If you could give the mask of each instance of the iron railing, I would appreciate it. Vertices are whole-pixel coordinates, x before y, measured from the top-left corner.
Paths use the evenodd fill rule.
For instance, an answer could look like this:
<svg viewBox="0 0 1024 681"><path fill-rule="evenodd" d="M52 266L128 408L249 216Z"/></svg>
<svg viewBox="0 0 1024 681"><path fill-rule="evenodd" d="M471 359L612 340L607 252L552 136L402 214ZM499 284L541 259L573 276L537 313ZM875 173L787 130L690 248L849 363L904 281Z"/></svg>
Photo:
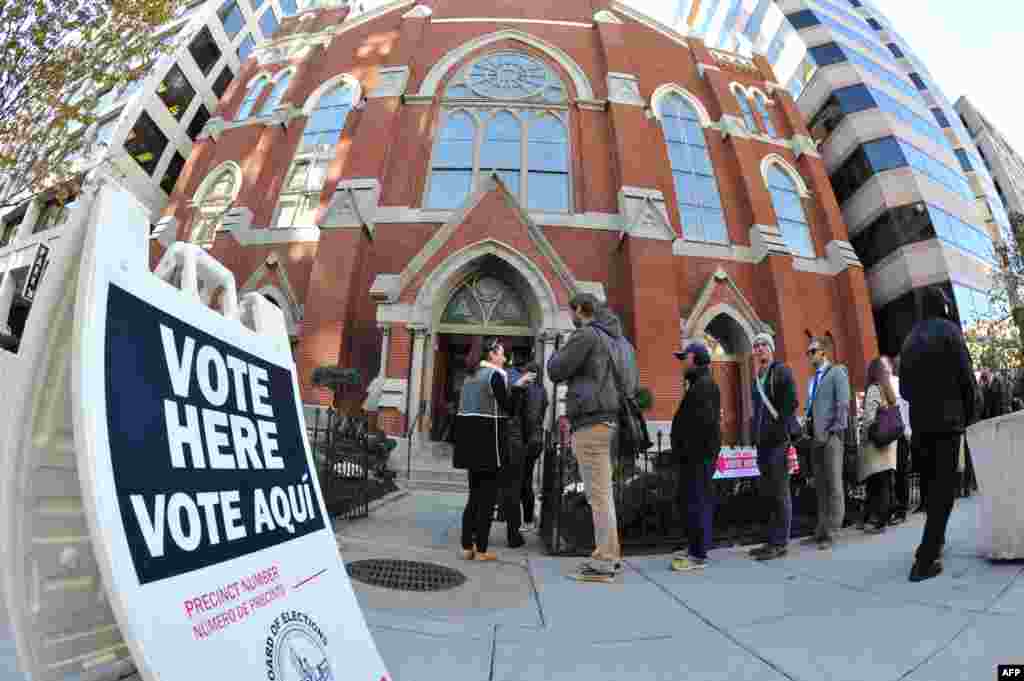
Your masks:
<svg viewBox="0 0 1024 681"><path fill-rule="evenodd" d="M332 408L324 412L317 410L308 431L310 443L318 470L320 483L328 513L333 517L349 520L366 517L369 511L371 472L375 470L376 458L371 451L365 420L337 415Z"/></svg>
<svg viewBox="0 0 1024 681"><path fill-rule="evenodd" d="M685 544L687 527L685 499L680 498L680 468L676 459L659 436L656 449L621 458L613 463L613 485L620 540L625 553L632 554L670 550ZM594 546L591 510L585 497L577 463L568 442L560 437L548 443L542 462L541 491L541 535L549 552L556 555L589 555ZM713 529L715 547L762 542L766 528L764 522L768 515L759 491L757 477L720 480L713 481L716 503ZM816 524L817 506L815 490L808 480L810 472L804 463L800 472L791 476L793 507L792 536L797 537L811 535ZM846 524L858 523L864 516L865 486L858 482L852 467L844 477L846 492ZM919 496L918 473L910 473L910 508L916 506ZM847 456L855 454L857 445L854 438L847 438Z"/></svg>

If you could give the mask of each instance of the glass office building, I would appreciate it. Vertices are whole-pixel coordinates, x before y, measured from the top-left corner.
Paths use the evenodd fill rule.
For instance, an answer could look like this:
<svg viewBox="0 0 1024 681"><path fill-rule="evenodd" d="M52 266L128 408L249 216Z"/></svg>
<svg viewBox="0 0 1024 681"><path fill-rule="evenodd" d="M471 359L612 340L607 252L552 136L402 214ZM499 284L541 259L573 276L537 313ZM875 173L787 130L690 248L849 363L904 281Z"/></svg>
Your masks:
<svg viewBox="0 0 1024 681"><path fill-rule="evenodd" d="M876 6L866 0L680 0L669 19L679 29L702 38L711 47L766 55L781 85L796 99L826 164L856 251L867 271L881 348L884 353L896 353L917 316L919 290L932 283L947 286L965 323L979 314L996 262L992 239L1009 233L1007 216L998 192L969 132L924 65Z"/></svg>

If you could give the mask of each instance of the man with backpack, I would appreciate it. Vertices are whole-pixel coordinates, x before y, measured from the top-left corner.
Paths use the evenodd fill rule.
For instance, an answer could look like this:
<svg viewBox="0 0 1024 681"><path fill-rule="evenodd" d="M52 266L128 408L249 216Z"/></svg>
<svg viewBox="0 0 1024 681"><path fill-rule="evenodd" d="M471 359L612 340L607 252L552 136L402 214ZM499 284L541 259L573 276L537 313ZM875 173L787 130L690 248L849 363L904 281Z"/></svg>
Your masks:
<svg viewBox="0 0 1024 681"><path fill-rule="evenodd" d="M752 435L757 452L761 494L769 503L771 516L764 544L751 550L749 554L752 558L763 561L777 559L787 554L792 522L792 501L790 491L790 474L787 458L792 426L798 405L796 385L790 368L781 362L774 361L775 343L771 334L759 333L753 341L754 369Z"/></svg>
<svg viewBox="0 0 1024 681"><path fill-rule="evenodd" d="M612 582L622 567L612 484L612 459L618 439L620 406L624 397L635 397L639 378L634 349L623 334L620 320L592 294L577 294L570 302L576 329L562 348L549 359L547 367L551 380L557 383L567 381L566 414L571 426L573 449L578 462L586 496L592 508L596 547L591 560L581 564L573 577L580 581Z"/></svg>
<svg viewBox="0 0 1024 681"><path fill-rule="evenodd" d="M807 355L815 371L809 382L806 415L808 426L807 430L812 440L811 459L816 490L818 515L815 533L804 542L816 543L819 549L826 550L833 545L833 534L841 529L845 513L845 499L843 481L844 434L847 429L850 403L850 386L846 367L829 363L828 346L822 338L813 338L808 348Z"/></svg>

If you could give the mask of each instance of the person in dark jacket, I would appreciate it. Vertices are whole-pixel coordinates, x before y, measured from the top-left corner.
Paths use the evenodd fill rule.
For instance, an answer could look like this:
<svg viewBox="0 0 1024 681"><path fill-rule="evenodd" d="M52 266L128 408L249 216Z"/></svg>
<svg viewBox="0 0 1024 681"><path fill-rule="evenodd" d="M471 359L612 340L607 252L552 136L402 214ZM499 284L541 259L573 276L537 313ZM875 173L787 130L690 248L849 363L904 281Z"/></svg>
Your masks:
<svg viewBox="0 0 1024 681"><path fill-rule="evenodd" d="M508 460L501 470L499 478L499 494L503 517L506 524L507 540L509 548L519 548L526 543L521 533L522 517L520 498L526 453L523 423L525 398L527 387L513 391L510 397L508 425ZM507 372L508 383L514 385L525 372L516 367L508 367Z"/></svg>
<svg viewBox="0 0 1024 681"><path fill-rule="evenodd" d="M1008 395L1003 378L988 369L981 371L981 383L983 395L983 409L979 420L984 420L999 417L1009 412Z"/></svg>
<svg viewBox="0 0 1024 681"><path fill-rule="evenodd" d="M915 325L904 342L901 353L901 393L910 405L911 428L916 447L920 449L925 466L921 474L929 478L925 528L909 578L913 583L936 576L942 572L941 556L949 516L953 508L959 451L965 428L974 420L976 383L970 358L960 327L951 320L949 300L940 286L930 286L922 294L922 320Z"/></svg>
<svg viewBox="0 0 1024 681"><path fill-rule="evenodd" d="M622 568L612 485L612 458L617 442L620 393L614 373L618 371L624 390L631 395L636 395L639 377L634 350L624 337L619 319L592 294L577 294L570 302L574 323L577 327L564 346L549 359L547 367L552 382L567 382L566 413L571 426L573 446L583 480L585 493L592 508L596 547L591 560L580 565L574 577L581 581L612 582Z"/></svg>
<svg viewBox="0 0 1024 681"><path fill-rule="evenodd" d="M714 509L712 481L721 447L721 402L720 391L710 372L710 353L704 343L692 342L681 352L672 353L683 362L686 391L672 422L670 437L673 454L680 463L680 476L679 493L681 508L685 503L688 513L689 550L677 552L670 563L673 571L687 571L706 567L707 552L712 540L712 521Z"/></svg>
<svg viewBox="0 0 1024 681"><path fill-rule="evenodd" d="M461 390L453 462L455 468L468 470L469 497L463 513L461 545L464 559L486 561L497 560L495 554L487 550L493 511L497 500L499 477L503 469L511 464L508 427L509 415L514 407L512 393L522 390L534 377L526 373L510 386L504 367L505 359L504 349L498 338L484 339L478 350L470 352L469 362L476 366L474 372L466 378Z"/></svg>
<svg viewBox="0 0 1024 681"><path fill-rule="evenodd" d="M544 421L549 401L540 374L540 366L531 360L525 367L525 371L539 377L526 388L522 401L522 417L523 439L526 447L520 496L523 514L523 523L529 530L537 521L535 510L535 501L536 497L533 484L535 466L543 451L545 434L544 429Z"/></svg>
<svg viewBox="0 0 1024 681"><path fill-rule="evenodd" d="M755 379L752 391L753 411L751 430L753 441L756 446L762 496L769 500L772 517L765 543L749 552L750 556L758 560L771 560L787 555L792 523L792 502L790 490L790 476L786 454L790 441L790 427L798 406L797 390L791 369L781 362L774 361L775 345L773 337L767 333L759 333L753 341Z"/></svg>

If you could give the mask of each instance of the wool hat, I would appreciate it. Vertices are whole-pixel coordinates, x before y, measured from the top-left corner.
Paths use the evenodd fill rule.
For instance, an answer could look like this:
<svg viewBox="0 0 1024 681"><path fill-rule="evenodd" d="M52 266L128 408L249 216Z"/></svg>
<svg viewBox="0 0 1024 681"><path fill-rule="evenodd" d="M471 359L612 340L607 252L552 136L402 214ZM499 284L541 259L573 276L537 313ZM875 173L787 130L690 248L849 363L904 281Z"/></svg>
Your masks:
<svg viewBox="0 0 1024 681"><path fill-rule="evenodd" d="M775 350L775 342L772 336L767 333L763 332L756 335L752 341L752 345L764 344L768 346L774 354Z"/></svg>
<svg viewBox="0 0 1024 681"><path fill-rule="evenodd" d="M692 353L694 356L694 363L698 366L705 366L709 365L711 360L710 353L706 345L697 341L688 344L682 351L673 353L676 358L682 360L687 355Z"/></svg>

